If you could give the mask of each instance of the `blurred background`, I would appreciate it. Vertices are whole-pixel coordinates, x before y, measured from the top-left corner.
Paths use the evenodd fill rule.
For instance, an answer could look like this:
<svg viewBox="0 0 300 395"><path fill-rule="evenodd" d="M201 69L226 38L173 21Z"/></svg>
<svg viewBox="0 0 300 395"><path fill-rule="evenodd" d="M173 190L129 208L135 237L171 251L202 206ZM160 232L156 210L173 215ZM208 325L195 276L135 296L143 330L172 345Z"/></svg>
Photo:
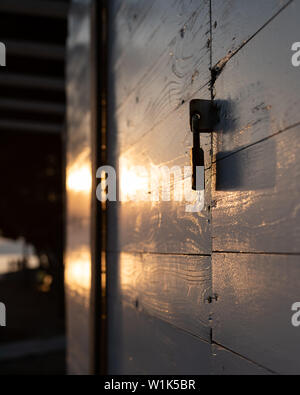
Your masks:
<svg viewBox="0 0 300 395"><path fill-rule="evenodd" d="M65 92L65 54L67 31L68 0L0 0L0 41L5 43L7 49L6 66L0 68L0 241L0 301L8 306L7 313L7 327L0 327L0 374L36 373L63 374L65 370L65 323L63 254L64 242L64 170Z"/></svg>

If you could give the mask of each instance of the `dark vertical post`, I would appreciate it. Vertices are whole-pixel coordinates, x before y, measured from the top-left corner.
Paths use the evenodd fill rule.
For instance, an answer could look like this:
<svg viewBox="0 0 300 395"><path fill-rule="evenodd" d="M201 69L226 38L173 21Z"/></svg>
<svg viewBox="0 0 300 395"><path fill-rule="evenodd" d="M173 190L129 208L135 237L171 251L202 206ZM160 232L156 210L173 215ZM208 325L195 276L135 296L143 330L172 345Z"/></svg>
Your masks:
<svg viewBox="0 0 300 395"><path fill-rule="evenodd" d="M106 157L106 126L107 110L106 112L107 94L107 0L93 0L91 8L91 81L92 106L91 110L92 122L92 220L91 227L92 243L91 247L92 253L91 321L92 319L91 353L92 357L91 366L92 374L105 374L107 363L107 348L106 311L106 261L105 257L106 233L105 206L98 202L96 196L96 189L97 185L96 174L96 170L105 163Z"/></svg>

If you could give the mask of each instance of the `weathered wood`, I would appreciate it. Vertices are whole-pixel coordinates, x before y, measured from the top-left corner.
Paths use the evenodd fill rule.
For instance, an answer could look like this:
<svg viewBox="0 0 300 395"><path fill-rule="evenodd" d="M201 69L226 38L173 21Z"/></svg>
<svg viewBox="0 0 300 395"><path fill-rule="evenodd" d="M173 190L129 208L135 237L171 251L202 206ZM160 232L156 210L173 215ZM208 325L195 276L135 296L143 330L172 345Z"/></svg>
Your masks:
<svg viewBox="0 0 300 395"><path fill-rule="evenodd" d="M176 28L172 26L172 13L155 33L149 42L145 41L144 48L140 42L142 38L138 40L139 48L135 48L134 41L129 47L133 52L126 56L132 64L126 65L122 62L120 67L115 71L114 92L115 98L114 109L121 105L116 115L116 127L118 139L118 151L122 152L132 146L144 135L149 132L172 112L178 109L185 102L194 97L205 96L208 90L210 58L207 33L209 18L208 5L203 3L194 16L185 22L186 15L177 16ZM170 38L171 42L166 41L161 37L168 37L172 31ZM180 25L185 26L180 34ZM153 30L156 25L152 26L153 20L151 26ZM202 87L203 91L199 92ZM161 31L162 27L165 31Z"/></svg>
<svg viewBox="0 0 300 395"><path fill-rule="evenodd" d="M293 53L290 49L298 34L298 16L300 12L300 3L296 1L292 3L286 8L269 24L233 57L228 62L218 77L214 86L216 94L215 98L221 109L221 123L216 127L217 133L214 150L218 158L226 156L239 149L259 141L299 122L300 118L298 109L300 104L300 81L298 68L292 66L291 60Z"/></svg>
<svg viewBox="0 0 300 395"><path fill-rule="evenodd" d="M149 172L151 167L159 168L164 165L171 167L175 165L182 167L190 165L190 148L192 144L192 135L189 129L189 117L188 100L192 98L211 98L208 88L210 59L209 38L209 2L178 0L174 2L153 0L142 12L135 5L135 1L120 6L114 20L118 24L126 31L124 40L130 40L128 45L124 45L122 30L113 30L111 46L111 61L115 72L111 73L109 114L109 146L115 148L116 156L130 166L145 166ZM169 202L125 202L115 205L117 211L108 217L109 229L115 229L108 234L109 251L192 253L211 253L211 244L209 236L210 220L210 156L211 140L210 136L204 136L202 140L205 150L206 164L208 169L206 173L206 206L202 213L185 213L186 202L178 202L173 199ZM125 15L137 15L130 32L124 24ZM131 185L132 177L121 172L119 178L121 183ZM116 220L119 226L116 230Z"/></svg>
<svg viewBox="0 0 300 395"><path fill-rule="evenodd" d="M230 55L236 51L260 29L288 4L291 0L266 0L268 1L254 0L249 1L247 0L212 0L212 13L213 53L212 59L214 65L226 56Z"/></svg>
<svg viewBox="0 0 300 395"><path fill-rule="evenodd" d="M212 344L212 374L217 375L268 375L273 374L265 369L238 355L223 348L224 347Z"/></svg>
<svg viewBox="0 0 300 395"><path fill-rule="evenodd" d="M292 304L299 301L300 273L299 256L246 254L213 254L213 291L219 296L217 301L213 304L213 340L248 359L277 373L300 374L300 329L292 326L291 319L294 313L291 309Z"/></svg>
<svg viewBox="0 0 300 395"><path fill-rule="evenodd" d="M108 293L112 301L120 298L136 309L137 314L143 312L160 319L197 336L208 342L210 338L209 316L211 308L208 299L211 295L211 258L202 256L191 256L148 254L122 254L108 254L108 276L110 283Z"/></svg>
<svg viewBox="0 0 300 395"><path fill-rule="evenodd" d="M184 84L188 87L194 83L193 90L199 81L209 82L209 66L210 62L208 41L210 32L209 13L209 2L205 0L171 0L152 0L141 12L136 6L137 12L132 14L137 15L142 12L141 22L137 16L136 27L130 37L129 45L123 45L123 30L115 31L115 37L112 43L111 60L111 67L114 71L115 76L114 83L114 97L116 109L124 105L130 95L133 95L133 103L138 95L141 109L143 98L149 106L158 103L157 98L170 100L170 96ZM126 13L121 16L121 24L124 17L127 24L132 22L127 20ZM145 83L149 91L144 90L143 83ZM158 92L153 88L158 87ZM120 24L116 19L116 25Z"/></svg>
<svg viewBox="0 0 300 395"><path fill-rule="evenodd" d="M216 183L214 193L214 207L212 211L213 223L212 230L214 251L228 251L296 253L300 253L300 217L299 204L300 186L299 182L300 176L300 163L298 159L300 154L300 126L297 126L217 162L216 167Z"/></svg>
<svg viewBox="0 0 300 395"><path fill-rule="evenodd" d="M298 372L298 336L291 324L291 306L297 299L298 280L297 256L233 254L214 254L213 281L217 300L207 305L202 298L210 295L210 258L175 255L180 254L210 254L210 137L204 139L207 172L206 209L201 213L193 215L184 211L185 202L125 202L116 205L117 210L112 217L108 215L108 245L110 251L121 251L120 255L109 253L110 372L115 373L166 373L191 372L192 355L183 354L180 359L185 365L178 365L176 354L182 338L188 336L177 327L209 341L209 315L213 307L213 340L232 351L215 346L212 370L218 374L248 373L257 374ZM214 149L217 154L213 217L213 250L224 251L299 253L298 183L300 168L294 161L299 155L299 82L297 70L292 67L290 46L297 36L299 6L296 2L281 10L287 3L273 0L263 4L256 2L230 3L233 11L231 16L226 5L216 0L212 2L213 49L213 65L220 60L219 70L213 70L216 99L221 108L221 120ZM115 11L116 25L112 44L109 130L115 141L116 154L130 166L183 166L189 164L188 149L191 145L188 118L188 102L190 98L208 97L207 84L210 77L210 33L209 2L196 3L177 0L172 10L168 2L154 1L143 7L135 1L117 7ZM210 366L210 354L208 350L202 364ZM170 349L165 349L165 342L171 345L174 359L169 361ZM230 59L227 52L241 49ZM129 185L134 177L124 172ZM181 5L183 9L182 15L175 11ZM281 11L270 23L266 24L280 9ZM196 348L203 344L194 338ZM218 23L214 28L214 14ZM236 38L231 45L232 33ZM251 41L241 48L251 36ZM166 338L161 333L165 327ZM155 254L136 254L150 252Z"/></svg>
<svg viewBox="0 0 300 395"><path fill-rule="evenodd" d="M118 223L118 229L115 229L115 218L109 216L109 228L115 231L108 234L108 246L111 251L182 253L199 253L206 254L211 252L210 225L210 182L211 178L210 155L211 139L209 135L204 135L201 139L201 143L204 149L207 169L206 174L205 207L203 211L194 213L186 212L186 207L189 203L184 200L176 202L171 192L171 201L167 202L162 201L161 194L159 202L128 201L116 204ZM180 166L183 177L184 166L190 166L190 149L192 145L192 135L189 124L189 108L187 102L175 113L170 115L166 120L140 139L136 145L122 155L122 163L119 176L121 184L121 190L133 190L137 189L151 199L151 190L149 186L142 184L148 184L150 176L136 180L132 174L126 170L126 166L144 166L150 175L152 169L158 169L165 165L169 167ZM191 192L191 181L190 177L187 181L187 187L193 197L197 198L197 192ZM169 186L165 185L164 192Z"/></svg>
<svg viewBox="0 0 300 395"><path fill-rule="evenodd" d="M209 343L204 342L157 319L140 312L137 312L125 305L121 305L115 301L111 306L110 314L112 318L109 327L109 348L110 352L108 370L108 374L157 374L161 375L166 374L194 374L198 375L210 373L210 351L211 347Z"/></svg>

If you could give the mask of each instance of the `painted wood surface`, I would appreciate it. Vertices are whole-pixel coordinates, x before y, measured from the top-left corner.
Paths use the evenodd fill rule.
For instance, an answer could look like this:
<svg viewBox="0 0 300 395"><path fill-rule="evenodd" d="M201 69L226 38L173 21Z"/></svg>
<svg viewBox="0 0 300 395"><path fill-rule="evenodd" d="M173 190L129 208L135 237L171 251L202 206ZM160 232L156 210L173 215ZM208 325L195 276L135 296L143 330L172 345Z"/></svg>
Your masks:
<svg viewBox="0 0 300 395"><path fill-rule="evenodd" d="M206 254L211 252L210 225L210 184L211 178L210 157L209 153L211 145L211 137L207 135L201 139L205 154L207 165L207 169L205 173L206 183L204 210L194 213L188 212L190 204L197 200L202 192L195 192L191 190L191 176L184 177L184 166L190 166L190 149L192 145L192 134L189 129L189 115L188 104L184 104L173 116L172 114L161 124L154 128L152 132L141 138L139 143L121 157L120 176L121 190L130 193L136 193L138 201L124 201L114 205L118 222L118 229L108 235L108 245L110 251L174 253L199 253ZM151 174L161 174L160 171L163 166L168 166L170 170L174 166L179 166L181 178L175 175L174 187L169 181L163 186L163 177L157 176L161 186L159 201L151 201L154 197L151 193ZM186 185L187 197L183 194L182 200L176 201L174 191L178 186L183 193ZM144 166L147 172L139 176L129 169L133 166ZM170 201L162 201L163 194L170 187ZM173 173L170 178L172 181Z"/></svg>
<svg viewBox="0 0 300 395"><path fill-rule="evenodd" d="M290 4L270 23L233 57L225 65L214 84L215 98L216 102L220 108L220 124L216 126L217 131L214 143L214 151L218 159L259 141L300 122L300 118L298 109L300 102L300 88L299 69L292 66L291 58L293 54L290 47L298 35L298 17L300 10L300 4L297 0Z"/></svg>
<svg viewBox="0 0 300 395"><path fill-rule="evenodd" d="M214 166L213 207L213 251L242 251L299 253L299 224L298 205L300 168L298 159L300 146L299 135L299 126L300 82L297 68L291 65L291 45L297 34L300 2L294 2L286 8L267 26L229 61L215 84L217 100L221 107L221 121L215 141L216 162Z"/></svg>
<svg viewBox="0 0 300 395"><path fill-rule="evenodd" d="M269 371L242 357L220 346L213 344L212 347L212 373L215 375L270 375L273 374Z"/></svg>
<svg viewBox="0 0 300 395"><path fill-rule="evenodd" d="M210 98L208 83L210 78L210 22L208 1L152 1L147 3L147 7L141 8L133 1L125 2L114 15L111 21L120 29L113 29L111 35L111 68L110 94L109 145L115 149L110 162L120 169L119 178L122 190L146 194L148 201L132 201L111 205L108 221L114 232L108 235L108 251L171 253L197 253L206 254L211 252L210 231L210 158L211 136L204 136L202 140L207 163L205 209L198 213L186 212L186 201L175 201L172 193L170 202L152 201L149 185L149 177L134 177L130 171L131 166L145 166L149 175L153 168L158 171L162 166L180 166L183 174L184 166L190 166L190 149L192 145L192 135L189 129L189 115L188 102L190 98ZM189 193L195 201L199 194L193 192L189 188ZM126 31L123 39L122 29ZM116 219L119 226L115 227Z"/></svg>
<svg viewBox="0 0 300 395"><path fill-rule="evenodd" d="M250 0L212 0L212 21L213 45L212 62L214 66L225 57L230 56L242 46L279 12L291 1L289 0Z"/></svg>
<svg viewBox="0 0 300 395"><path fill-rule="evenodd" d="M135 179L127 167L139 165L147 168L189 164L188 150L192 143L188 120L188 103L191 98L210 98L209 81L220 112L220 122L214 135L213 162L211 167L211 137L204 136L207 188L203 213L185 213L185 202L177 202L174 198L169 202L137 201L111 205L108 211L109 287L110 372L115 373L195 373L201 364L200 373L241 374L299 373L299 331L291 325L291 305L297 301L299 267L297 254L299 242L299 164L299 86L298 70L291 65L291 45L298 37L299 2L273 0L258 2L212 0L211 19L208 1L172 1L154 1L148 2L131 0L122 3L116 0L112 19L113 29L111 51L109 142L115 148L110 157L111 164L121 165L120 182L123 186L151 196L147 176L141 175ZM239 254L213 253L213 290L211 284L210 255L212 251L245 252ZM209 344L198 339L210 340L210 314L212 310L213 336L215 343L211 352ZM218 296L209 304L203 303L203 295ZM211 177L213 190L212 203L210 189ZM203 254L208 256L194 256L185 254ZM210 25L212 29L212 44L210 40ZM211 59L214 67L210 74Z"/></svg>
<svg viewBox="0 0 300 395"><path fill-rule="evenodd" d="M131 95L135 101L140 92L139 113L145 100L145 108L156 105L161 108L180 89L184 95L184 87L193 85L194 92L200 80L200 86L209 81L209 47L208 42L210 31L209 4L207 0L153 0L141 2L135 1L126 1L112 21L118 29L113 30L112 39L111 67L114 71L115 77L115 108L125 107ZM129 28L130 34L125 33Z"/></svg>
<svg viewBox="0 0 300 395"><path fill-rule="evenodd" d="M149 254L133 254L121 253L121 254L108 254L108 276L110 281L108 291L109 299L114 300L120 298L132 306L138 313L143 312L167 322L209 342L210 336L209 316L212 309L208 299L211 295L211 257Z"/></svg>
<svg viewBox="0 0 300 395"><path fill-rule="evenodd" d="M217 162L216 171L216 189L214 193L213 226L213 251L242 251L246 252L253 251L260 252L299 253L300 227L299 197L300 191L300 164L298 159L300 154L300 126L297 126Z"/></svg>
<svg viewBox="0 0 300 395"><path fill-rule="evenodd" d="M300 368L300 333L299 328L293 326L291 320L293 313L290 307L299 300L300 277L300 257L287 255L235 254L213 254L213 292L219 296L217 301L213 305L213 340L229 349L266 368L276 373L299 374Z"/></svg>
<svg viewBox="0 0 300 395"><path fill-rule="evenodd" d="M210 344L202 341L162 321L140 312L138 312L125 305L114 303L112 315L112 324L110 328L109 347L111 351L109 361L109 374L157 374L161 375L166 374L172 375L179 374L192 374L201 375L210 373Z"/></svg>

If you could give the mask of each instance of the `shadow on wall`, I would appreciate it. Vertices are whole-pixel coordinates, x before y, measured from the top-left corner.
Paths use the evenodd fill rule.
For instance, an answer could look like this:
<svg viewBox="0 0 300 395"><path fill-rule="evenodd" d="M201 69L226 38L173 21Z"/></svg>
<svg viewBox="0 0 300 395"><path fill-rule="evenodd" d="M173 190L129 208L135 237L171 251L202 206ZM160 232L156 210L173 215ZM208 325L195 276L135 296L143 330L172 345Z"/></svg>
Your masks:
<svg viewBox="0 0 300 395"><path fill-rule="evenodd" d="M255 149L251 149L251 146L245 147L241 147L234 151L226 151L222 150L222 141L223 135L230 139L230 135L236 135L236 131L240 126L237 117L238 112L233 102L229 100L218 100L216 102L220 109L220 123L216 126L218 142L218 152L216 158L216 190L225 191L250 191L274 188L276 183L276 174L277 158L276 145L274 141L269 140L267 146L256 145ZM263 160L266 154L266 148L269 160L267 163ZM248 125L249 131L251 127L255 127L255 125Z"/></svg>

